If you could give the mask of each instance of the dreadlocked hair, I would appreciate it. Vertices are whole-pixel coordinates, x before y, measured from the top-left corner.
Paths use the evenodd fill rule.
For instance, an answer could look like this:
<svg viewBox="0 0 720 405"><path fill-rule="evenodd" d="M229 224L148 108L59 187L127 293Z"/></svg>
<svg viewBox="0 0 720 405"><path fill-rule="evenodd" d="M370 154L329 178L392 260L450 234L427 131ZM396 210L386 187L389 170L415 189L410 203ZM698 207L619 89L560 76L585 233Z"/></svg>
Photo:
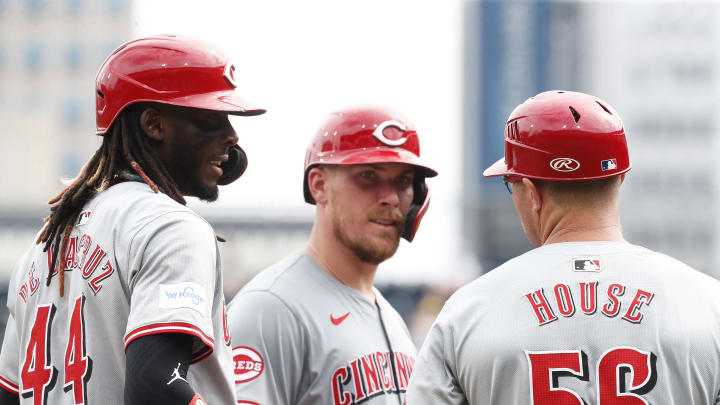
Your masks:
<svg viewBox="0 0 720 405"><path fill-rule="evenodd" d="M85 204L98 194L117 182L124 181L120 176L123 172L133 171L156 193L161 191L182 205L186 203L176 183L162 163L157 157L152 146L152 140L145 135L140 125L141 112L150 105L146 103L139 103L130 106L122 112L110 129L103 137L102 145L84 166L77 177L59 194L47 203L51 205L49 217L45 218L46 224L35 243L44 243L43 251L51 250L50 270L46 282L49 287L53 275L58 269L60 297L64 296L64 271L69 268L65 255L71 231ZM57 261L59 252L61 252L59 267Z"/></svg>

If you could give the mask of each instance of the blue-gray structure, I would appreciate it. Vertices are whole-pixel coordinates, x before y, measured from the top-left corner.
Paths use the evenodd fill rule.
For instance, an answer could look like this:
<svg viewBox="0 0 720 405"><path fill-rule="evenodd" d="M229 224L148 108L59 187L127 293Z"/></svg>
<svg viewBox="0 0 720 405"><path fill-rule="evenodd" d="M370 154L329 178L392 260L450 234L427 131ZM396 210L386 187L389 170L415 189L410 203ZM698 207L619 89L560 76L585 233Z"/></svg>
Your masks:
<svg viewBox="0 0 720 405"><path fill-rule="evenodd" d="M572 2L479 1L466 3L465 74L465 162L466 187L465 206L465 234L475 248L484 269L491 269L530 247L517 220L511 198L500 180L482 178L482 171L504 155L503 133L505 121L514 107L533 95L549 89L578 89L578 66L580 31L578 24L579 5Z"/></svg>
<svg viewBox="0 0 720 405"><path fill-rule="evenodd" d="M132 36L132 0L0 0L0 124L0 172L4 173L0 178L0 241L3 247L0 257L0 338L3 332L6 317L5 296L9 275L14 265L42 225L41 218L47 215L47 201L63 187L59 176L76 174L101 141L95 134L94 81L99 66L109 53Z"/></svg>
<svg viewBox="0 0 720 405"><path fill-rule="evenodd" d="M498 179L482 179L482 170L503 154L502 133L504 122L514 106L540 91L563 89L590 93L613 105L623 118L633 167L620 192L621 212L624 234L628 241L671 255L714 277L720 277L718 265L720 219L714 208L718 206L717 154L720 149L718 101L720 97L720 59L716 51L720 45L720 4L713 2L666 2L660 3L479 1L466 3L465 146L465 235L475 248L484 269L490 269L530 247L523 234L509 196Z"/></svg>

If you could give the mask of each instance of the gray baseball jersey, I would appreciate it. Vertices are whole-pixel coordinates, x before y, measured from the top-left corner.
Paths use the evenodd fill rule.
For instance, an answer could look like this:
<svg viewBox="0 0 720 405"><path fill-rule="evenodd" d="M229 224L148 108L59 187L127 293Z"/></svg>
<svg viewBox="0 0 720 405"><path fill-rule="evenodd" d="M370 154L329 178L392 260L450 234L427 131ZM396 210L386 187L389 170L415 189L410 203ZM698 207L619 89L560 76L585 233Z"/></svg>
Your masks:
<svg viewBox="0 0 720 405"><path fill-rule="evenodd" d="M720 282L664 255L622 242L570 242L546 245L513 259L456 292L446 304L422 346L408 393L408 403L415 405L432 404L635 405L659 404L666 405L715 404L720 394Z"/></svg>
<svg viewBox="0 0 720 405"><path fill-rule="evenodd" d="M125 182L111 187L89 202L79 217L71 234L66 255L65 294L60 298L57 273L48 287L45 282L49 271L49 256L40 245L33 245L17 264L10 281L8 303L10 317L0 354L0 386L19 395L23 404L123 404L125 369L124 349L134 339L156 333L185 333L195 337L192 360L187 380L210 404L234 404L231 349L225 319L221 269L213 230L209 224L190 210L163 194L154 194L145 183ZM167 370L169 382L174 370Z"/></svg>
<svg viewBox="0 0 720 405"><path fill-rule="evenodd" d="M371 302L359 292L339 282L323 270L310 255L297 253L265 270L240 291L228 306L232 339L237 397L240 404L307 405L391 404L402 405L409 378L414 365L416 350L403 320L379 292L375 290L377 304Z"/></svg>

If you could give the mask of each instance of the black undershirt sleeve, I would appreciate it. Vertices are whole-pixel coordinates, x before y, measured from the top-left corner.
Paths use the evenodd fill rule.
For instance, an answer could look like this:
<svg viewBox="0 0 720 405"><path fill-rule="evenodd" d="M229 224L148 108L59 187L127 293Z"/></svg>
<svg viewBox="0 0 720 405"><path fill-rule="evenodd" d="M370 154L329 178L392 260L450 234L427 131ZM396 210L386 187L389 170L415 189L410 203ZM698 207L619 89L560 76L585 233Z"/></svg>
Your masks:
<svg viewBox="0 0 720 405"><path fill-rule="evenodd" d="M156 405L160 404L173 405L188 405L195 394L195 390L187 383L186 378L191 356L193 344L193 337L189 335L180 333L167 333L144 336L132 341L128 346L126 352L126 373L124 395L125 405Z"/></svg>
<svg viewBox="0 0 720 405"><path fill-rule="evenodd" d="M19 396L18 394L14 394L4 389L0 388L0 405L19 405Z"/></svg>

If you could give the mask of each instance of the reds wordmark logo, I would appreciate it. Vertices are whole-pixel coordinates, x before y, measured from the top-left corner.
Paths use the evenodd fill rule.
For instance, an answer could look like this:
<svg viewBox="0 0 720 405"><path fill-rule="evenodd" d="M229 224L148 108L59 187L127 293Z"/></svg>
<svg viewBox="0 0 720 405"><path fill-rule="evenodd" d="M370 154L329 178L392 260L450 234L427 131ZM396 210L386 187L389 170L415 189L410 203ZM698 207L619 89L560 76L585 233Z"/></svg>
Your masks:
<svg viewBox="0 0 720 405"><path fill-rule="evenodd" d="M253 380L261 375L264 369L264 361L261 355L252 348L240 346L233 348L232 355L233 353L235 384L244 383Z"/></svg>
<svg viewBox="0 0 720 405"><path fill-rule="evenodd" d="M415 363L415 357L402 352L382 352L378 351L361 356L338 368L333 372L330 383L334 405L352 405L361 404L379 395L386 395L401 392L406 392Z"/></svg>
<svg viewBox="0 0 720 405"><path fill-rule="evenodd" d="M580 168L580 164L577 160L570 158L555 158L550 163L550 167L556 171L565 172L571 172L576 170Z"/></svg>

